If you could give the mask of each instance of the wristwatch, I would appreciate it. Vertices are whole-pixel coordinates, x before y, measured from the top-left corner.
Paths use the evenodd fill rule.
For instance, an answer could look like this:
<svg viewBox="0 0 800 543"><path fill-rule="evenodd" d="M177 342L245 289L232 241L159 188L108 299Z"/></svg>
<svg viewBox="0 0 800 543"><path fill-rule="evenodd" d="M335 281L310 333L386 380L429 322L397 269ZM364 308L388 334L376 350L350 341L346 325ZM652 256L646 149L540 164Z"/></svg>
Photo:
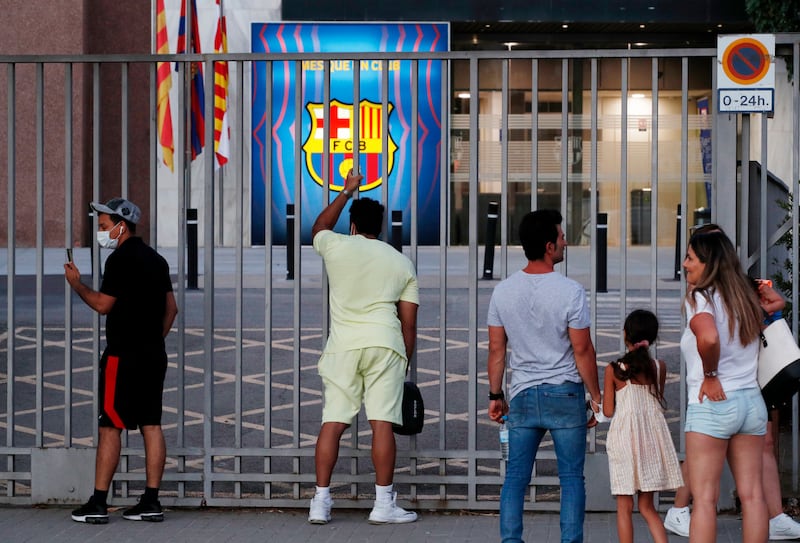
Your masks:
<svg viewBox="0 0 800 543"><path fill-rule="evenodd" d="M499 400L503 400L505 399L504 392L501 390L500 392L496 393L489 392L488 397L490 401Z"/></svg>
<svg viewBox="0 0 800 543"><path fill-rule="evenodd" d="M717 377L718 373L717 370L712 370L704 372L704 376L707 377L714 378L712 377Z"/></svg>
<svg viewBox="0 0 800 543"><path fill-rule="evenodd" d="M341 191L341 193L345 195L348 200L352 195L352 193L346 189L344 187Z"/></svg>

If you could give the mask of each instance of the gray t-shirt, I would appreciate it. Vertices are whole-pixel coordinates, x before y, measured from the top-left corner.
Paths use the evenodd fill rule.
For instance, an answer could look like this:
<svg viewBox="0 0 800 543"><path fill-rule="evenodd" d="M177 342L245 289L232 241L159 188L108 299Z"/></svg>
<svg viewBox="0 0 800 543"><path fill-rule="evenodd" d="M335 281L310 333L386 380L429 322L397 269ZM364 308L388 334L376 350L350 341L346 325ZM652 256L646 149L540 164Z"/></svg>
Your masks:
<svg viewBox="0 0 800 543"><path fill-rule="evenodd" d="M585 291L582 285L556 272L541 274L529 274L523 271L517 271L495 287L490 302L487 320L488 326L500 326L505 329L510 355L508 366L511 370L510 399L526 388L542 384L581 383L567 329L584 329L590 327L590 315Z"/></svg>

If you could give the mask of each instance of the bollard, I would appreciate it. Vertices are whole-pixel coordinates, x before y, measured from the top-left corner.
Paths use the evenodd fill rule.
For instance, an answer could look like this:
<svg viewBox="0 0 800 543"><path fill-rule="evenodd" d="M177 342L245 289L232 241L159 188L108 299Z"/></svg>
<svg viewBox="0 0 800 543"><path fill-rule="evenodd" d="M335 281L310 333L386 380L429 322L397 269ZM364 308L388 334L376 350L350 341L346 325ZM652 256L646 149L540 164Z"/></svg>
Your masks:
<svg viewBox="0 0 800 543"><path fill-rule="evenodd" d="M496 232L498 218L499 204L496 202L489 202L487 218L486 241L484 264L483 279L493 279L493 272L494 256Z"/></svg>
<svg viewBox="0 0 800 543"><path fill-rule="evenodd" d="M402 217L402 211L398 210L393 210L391 213L391 244L397 251L402 252L402 247L403 243L402 238L402 228L403 224Z"/></svg>
<svg viewBox="0 0 800 543"><path fill-rule="evenodd" d="M597 213L597 220L596 231L597 245L596 262L597 266L596 291L602 293L607 293L607 255L608 219L607 213Z"/></svg>
<svg viewBox="0 0 800 543"><path fill-rule="evenodd" d="M287 269L286 280L294 280L294 236L295 208L294 204L286 204L286 255Z"/></svg>
<svg viewBox="0 0 800 543"><path fill-rule="evenodd" d="M674 269L674 280L681 280L681 256L682 252L681 243L682 213L681 204L677 204L677 208L676 227Z"/></svg>
<svg viewBox="0 0 800 543"><path fill-rule="evenodd" d="M198 216L197 209L187 209L186 214L187 254L188 258L187 267L187 290L196 290L198 287Z"/></svg>

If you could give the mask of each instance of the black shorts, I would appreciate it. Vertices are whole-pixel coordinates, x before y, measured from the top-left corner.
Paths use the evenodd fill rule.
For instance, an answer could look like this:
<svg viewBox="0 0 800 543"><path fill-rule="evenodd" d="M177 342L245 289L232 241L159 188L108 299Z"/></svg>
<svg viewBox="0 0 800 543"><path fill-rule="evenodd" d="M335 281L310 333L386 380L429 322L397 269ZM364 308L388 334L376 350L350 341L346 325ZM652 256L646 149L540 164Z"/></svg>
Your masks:
<svg viewBox="0 0 800 543"><path fill-rule="evenodd" d="M144 426L161 424L163 387L167 365L166 353L111 354L106 350L101 359L100 366L98 394L99 410L99 426L123 429L135 429Z"/></svg>

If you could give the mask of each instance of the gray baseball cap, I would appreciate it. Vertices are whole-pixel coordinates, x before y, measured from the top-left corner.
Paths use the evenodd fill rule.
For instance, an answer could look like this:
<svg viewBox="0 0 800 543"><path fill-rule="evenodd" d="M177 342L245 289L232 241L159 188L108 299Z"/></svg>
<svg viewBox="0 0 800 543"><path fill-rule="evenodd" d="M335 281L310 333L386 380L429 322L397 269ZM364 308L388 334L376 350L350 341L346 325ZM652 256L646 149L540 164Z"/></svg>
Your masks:
<svg viewBox="0 0 800 543"><path fill-rule="evenodd" d="M98 213L103 213L111 215L117 215L134 224L138 224L141 214L139 207L127 200L122 198L114 198L103 204L91 202L90 205L91 209Z"/></svg>

